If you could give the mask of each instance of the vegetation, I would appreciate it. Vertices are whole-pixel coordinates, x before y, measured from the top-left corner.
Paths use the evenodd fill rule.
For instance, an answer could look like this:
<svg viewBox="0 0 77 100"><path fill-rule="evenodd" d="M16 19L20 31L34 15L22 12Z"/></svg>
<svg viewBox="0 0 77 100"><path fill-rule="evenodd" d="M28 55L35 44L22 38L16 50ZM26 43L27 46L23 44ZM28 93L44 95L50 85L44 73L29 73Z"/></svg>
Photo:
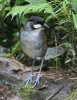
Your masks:
<svg viewBox="0 0 77 100"><path fill-rule="evenodd" d="M30 100L30 97L32 93L32 86L30 85L26 86L22 86L20 90L20 94L23 98L25 100Z"/></svg>
<svg viewBox="0 0 77 100"><path fill-rule="evenodd" d="M72 91L66 99L67 100L76 100L77 98L77 89L76 89Z"/></svg>
<svg viewBox="0 0 77 100"><path fill-rule="evenodd" d="M18 60L23 60L24 62L24 55L21 51L19 47L19 41L18 43L19 37L19 33L21 28L27 21L29 16L34 15L42 15L45 19L46 23L50 26L49 34L48 38L51 42L51 46L55 46L55 35L57 39L57 45L62 44L67 48L67 53L65 59L65 63L67 63L67 65L72 65L76 66L77 48L77 33L76 35L77 29L77 1L75 0L38 0L40 1L34 0L12 0L0 0L0 20L1 18L0 25L0 33L1 31L0 38L0 45L4 46L8 48L9 48L10 52L7 52L9 53L5 55L9 57L15 56L13 57L17 57ZM60 62L62 61L57 61ZM52 42L53 40L53 44Z"/></svg>

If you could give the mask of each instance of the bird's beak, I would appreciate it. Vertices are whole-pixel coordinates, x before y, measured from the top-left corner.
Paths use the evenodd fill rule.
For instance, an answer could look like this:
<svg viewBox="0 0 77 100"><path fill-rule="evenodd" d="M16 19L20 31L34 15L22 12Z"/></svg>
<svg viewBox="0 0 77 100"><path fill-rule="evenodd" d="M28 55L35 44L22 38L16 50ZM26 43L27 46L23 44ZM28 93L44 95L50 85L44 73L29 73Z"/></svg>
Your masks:
<svg viewBox="0 0 77 100"><path fill-rule="evenodd" d="M45 23L44 22L44 27L49 28L49 26Z"/></svg>

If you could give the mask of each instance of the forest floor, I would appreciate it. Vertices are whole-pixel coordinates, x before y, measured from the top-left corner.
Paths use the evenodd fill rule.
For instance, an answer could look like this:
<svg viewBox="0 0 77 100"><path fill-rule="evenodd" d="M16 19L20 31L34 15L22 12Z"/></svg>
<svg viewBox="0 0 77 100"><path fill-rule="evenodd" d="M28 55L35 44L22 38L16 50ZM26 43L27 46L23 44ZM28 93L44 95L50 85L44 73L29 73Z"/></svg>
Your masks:
<svg viewBox="0 0 77 100"><path fill-rule="evenodd" d="M67 99L67 98L71 91L72 91L77 88L77 72L74 71L76 70L69 70L67 71L61 68L51 67L50 66L48 71L42 71L41 76L40 84L32 90L34 91L34 92L30 94L30 96L29 100L77 100L77 98L75 99ZM26 78L27 80L27 77L29 74L31 67L28 67L16 61L17 60L7 58L0 56L0 100L23 100L27 100L26 96L25 99L24 98L20 93L20 89L21 85ZM36 75L39 69L39 68L37 65L34 69L34 71L35 75Z"/></svg>

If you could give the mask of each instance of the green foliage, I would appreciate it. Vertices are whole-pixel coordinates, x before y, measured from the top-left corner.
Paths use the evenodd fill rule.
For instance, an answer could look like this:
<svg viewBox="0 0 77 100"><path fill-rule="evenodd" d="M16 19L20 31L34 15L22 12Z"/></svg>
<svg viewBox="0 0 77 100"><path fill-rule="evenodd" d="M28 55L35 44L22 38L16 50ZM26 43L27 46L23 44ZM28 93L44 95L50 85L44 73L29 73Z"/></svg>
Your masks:
<svg viewBox="0 0 77 100"><path fill-rule="evenodd" d="M67 49L68 49L68 53L65 63L69 63L69 62L73 61L73 59L76 55L74 48L73 50L73 45L71 43L65 42L64 44Z"/></svg>
<svg viewBox="0 0 77 100"><path fill-rule="evenodd" d="M7 6L9 6L9 4L8 0L0 0L0 17L1 17L5 16L7 10L11 8Z"/></svg>
<svg viewBox="0 0 77 100"><path fill-rule="evenodd" d="M66 99L67 100L77 100L77 89L74 90L70 93Z"/></svg>
<svg viewBox="0 0 77 100"><path fill-rule="evenodd" d="M46 3L48 1L44 0L37 0L39 1L35 0L24 0L30 3L31 4L36 5L34 4Z"/></svg>
<svg viewBox="0 0 77 100"><path fill-rule="evenodd" d="M73 19L74 27L77 31L77 14L75 14L72 12Z"/></svg>
<svg viewBox="0 0 77 100"><path fill-rule="evenodd" d="M19 52L20 46L20 42L19 41L14 45L13 46L11 49L11 53L6 54L5 56L7 57L11 57L17 53L18 50Z"/></svg>
<svg viewBox="0 0 77 100"><path fill-rule="evenodd" d="M70 3L73 10L77 13L77 0L70 0Z"/></svg>
<svg viewBox="0 0 77 100"><path fill-rule="evenodd" d="M24 17L25 14L32 13L43 13L47 15L48 14L46 21L50 21L49 20L56 17L57 19L58 17L58 16L62 14L62 13L66 15L67 13L67 9L69 4L67 0L61 1L61 2L57 4L57 1L56 3L50 2L46 3L45 1L38 1L38 2L36 0L34 1L35 0L32 0L28 1L30 4L23 6L17 6L12 8L10 12L6 15L6 17L10 15L12 15L12 18L17 15L21 16L22 14ZM36 4L33 2L37 2Z"/></svg>
<svg viewBox="0 0 77 100"><path fill-rule="evenodd" d="M45 20L50 27L48 39L51 41L53 41L53 45L55 45L52 35L53 34L55 38L55 34L58 34L57 39L57 44L59 44L63 43L67 49L67 53L68 52L65 59L66 59L65 63L74 62L74 57L76 60L77 56L77 23L77 0L51 0L50 2L47 0L18 0L14 1L14 2L11 0L0 0L0 16L1 20L0 25L1 33L1 37L0 41L1 45L3 45L9 48L11 52L10 51L7 55L11 57L13 56L20 55L22 56L18 59L23 59L24 57L24 56L20 50L19 45L17 41L19 40L18 37L18 35L16 35L20 30L22 25L25 25L28 19L28 16L30 16L34 14L37 15L44 15L42 16L46 19ZM14 3L13 4L13 8L11 5L10 1ZM11 27L10 29L8 28ZM5 17L5 21L4 19ZM57 30L56 28L57 26ZM17 54L19 53L21 54Z"/></svg>
<svg viewBox="0 0 77 100"><path fill-rule="evenodd" d="M20 93L24 100L30 100L30 96L32 93L32 86L30 85L26 86L22 86L20 90Z"/></svg>
<svg viewBox="0 0 77 100"><path fill-rule="evenodd" d="M18 5L26 2L24 1L26 0L16 0L15 4Z"/></svg>
<svg viewBox="0 0 77 100"><path fill-rule="evenodd" d="M50 14L54 15L54 12L52 7L50 3L43 3L43 4L29 5L23 6L19 6L13 7L11 11L8 13L6 17L10 15L12 15L12 18L17 15L22 16L20 15L24 15L30 13L39 12L43 12L45 14Z"/></svg>

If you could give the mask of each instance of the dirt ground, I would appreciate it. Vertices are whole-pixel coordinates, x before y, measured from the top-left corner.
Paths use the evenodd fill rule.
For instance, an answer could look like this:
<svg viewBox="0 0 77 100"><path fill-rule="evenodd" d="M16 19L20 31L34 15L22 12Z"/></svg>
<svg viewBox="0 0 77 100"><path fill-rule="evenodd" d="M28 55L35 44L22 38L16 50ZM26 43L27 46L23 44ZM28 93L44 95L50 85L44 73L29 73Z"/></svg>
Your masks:
<svg viewBox="0 0 77 100"><path fill-rule="evenodd" d="M30 99L31 100L68 100L66 99L69 93L73 90L77 88L77 73L75 71L69 70L67 71L61 68L49 67L49 70L47 71L42 71L41 75L40 84L36 87L34 88L35 92L31 94ZM8 59L3 57L0 57L0 100L24 100L20 95L19 92L21 85L26 78L28 77L31 67L28 67L18 62L13 59L9 59L8 57ZM34 74L36 75L39 69L38 65L37 67L36 65L34 69ZM28 100L26 98L25 98L25 100Z"/></svg>

